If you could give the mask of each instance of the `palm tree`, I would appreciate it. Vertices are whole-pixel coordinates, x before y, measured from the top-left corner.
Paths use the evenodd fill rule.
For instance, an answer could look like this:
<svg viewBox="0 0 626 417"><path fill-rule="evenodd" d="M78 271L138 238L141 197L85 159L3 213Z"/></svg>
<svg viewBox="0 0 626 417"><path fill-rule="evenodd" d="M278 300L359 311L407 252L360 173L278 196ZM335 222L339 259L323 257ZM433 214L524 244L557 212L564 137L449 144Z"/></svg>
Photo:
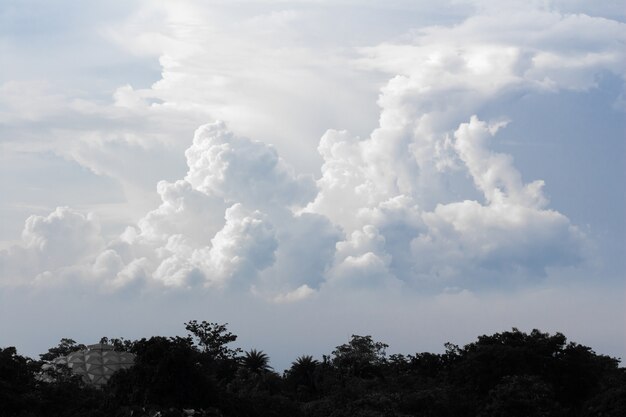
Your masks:
<svg viewBox="0 0 626 417"><path fill-rule="evenodd" d="M287 373L289 379L293 381L296 386L305 386L309 388L314 388L315 385L314 380L314 374L319 362L309 355L302 355L295 360Z"/></svg>
<svg viewBox="0 0 626 417"><path fill-rule="evenodd" d="M308 355L302 355L297 358L292 364L291 371L299 373L310 373L316 368L320 361L315 360L312 356Z"/></svg>
<svg viewBox="0 0 626 417"><path fill-rule="evenodd" d="M246 352L244 357L242 359L242 363L244 367L251 372L256 374L260 374L268 372L273 369L269 364L269 357L262 351L254 349L249 350L251 351Z"/></svg>

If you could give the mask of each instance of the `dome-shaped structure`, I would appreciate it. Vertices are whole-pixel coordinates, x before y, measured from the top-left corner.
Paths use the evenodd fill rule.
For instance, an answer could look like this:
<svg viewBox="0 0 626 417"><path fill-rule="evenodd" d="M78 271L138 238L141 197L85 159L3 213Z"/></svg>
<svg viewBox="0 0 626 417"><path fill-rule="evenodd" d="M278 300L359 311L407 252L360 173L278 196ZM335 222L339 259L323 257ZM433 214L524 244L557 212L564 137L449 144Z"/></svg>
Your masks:
<svg viewBox="0 0 626 417"><path fill-rule="evenodd" d="M113 346L104 344L94 344L88 346L86 349L70 353L69 355L59 357L53 360L48 368L63 365L67 366L73 374L82 376L85 383L99 387L105 385L113 374L120 369L127 369L133 366L135 355L131 353L115 351Z"/></svg>

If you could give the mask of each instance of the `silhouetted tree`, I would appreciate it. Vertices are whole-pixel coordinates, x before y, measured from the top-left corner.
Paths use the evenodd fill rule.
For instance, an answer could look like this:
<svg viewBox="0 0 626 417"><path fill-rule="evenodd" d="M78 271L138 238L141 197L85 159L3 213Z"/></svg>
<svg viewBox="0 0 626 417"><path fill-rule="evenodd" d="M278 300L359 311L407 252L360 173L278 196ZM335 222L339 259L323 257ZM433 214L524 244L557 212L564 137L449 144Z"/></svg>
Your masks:
<svg viewBox="0 0 626 417"><path fill-rule="evenodd" d="M212 323L204 321L198 323L195 319L185 324L185 328L189 331L203 352L216 359L225 359L227 360L235 358L243 351L239 348L232 349L226 346L235 341L238 337L227 330L227 324Z"/></svg>
<svg viewBox="0 0 626 417"><path fill-rule="evenodd" d="M388 346L387 344L373 341L371 336L366 336L352 335L351 340L346 344L338 346L332 353L333 355L332 364L336 367L343 373L349 376L370 377L376 374L376 368L385 363L385 350Z"/></svg>
<svg viewBox="0 0 626 417"><path fill-rule="evenodd" d="M623 417L626 413L626 368L620 368L611 372L603 378L602 384L600 392L588 400L581 408L581 416L586 417Z"/></svg>
<svg viewBox="0 0 626 417"><path fill-rule="evenodd" d="M269 357L263 352L255 349L251 349L250 351L246 352L241 361L244 368L253 373L258 374L262 374L267 372L272 369L269 365Z"/></svg>
<svg viewBox="0 0 626 417"><path fill-rule="evenodd" d="M386 344L372 340L370 336L353 335L349 342L338 347L319 361L305 355L297 358L281 378L269 365L269 357L261 350L252 349L243 355L226 345L237 338L226 330L225 325L192 321L185 326L192 333L187 337L155 337L133 341L103 338L102 341L136 354L135 366L116 373L101 390L91 387L69 369L57 373L55 378L45 382L40 379L41 363L18 355L15 348L0 349L0 417L106 417L186 416L194 409L195 416L228 417L300 416L309 417L387 416L392 417L517 417L621 417L626 415L626 371L616 359L596 354L591 348L567 341L560 332L552 335L535 330L527 334L514 328L510 331L477 337L476 341L462 347L447 343L443 354L385 355ZM62 339L60 344L41 357L52 358L70 353L82 347L71 339Z"/></svg>
<svg viewBox="0 0 626 417"><path fill-rule="evenodd" d="M203 368L199 353L194 347L190 338L175 337L171 338L159 337L153 337L147 340L143 339L134 343L133 351L136 355L135 364L132 368L115 373L109 383L109 388L113 395L120 404L145 406L150 405L157 405L167 407L205 407L214 404L217 396L215 382L209 373Z"/></svg>
<svg viewBox="0 0 626 417"><path fill-rule="evenodd" d="M18 355L15 347L8 347L4 349L0 348L0 416L15 416L22 410L26 409L29 404L34 384L33 376L29 369L28 363L28 359L22 356Z"/></svg>
<svg viewBox="0 0 626 417"><path fill-rule="evenodd" d="M481 412L477 415L480 417L556 417L563 416L563 410L556 401L552 388L538 377L534 376L507 376L502 379L500 383L493 388L489 393Z"/></svg>
<svg viewBox="0 0 626 417"><path fill-rule="evenodd" d="M113 346L114 350L121 352L131 352L133 347L134 343L133 341L122 338L114 338L102 337L99 342L99 343L103 344L107 344Z"/></svg>
<svg viewBox="0 0 626 417"><path fill-rule="evenodd" d="M309 391L310 392L315 390L315 372L319 364L319 362L309 355L302 355L295 360L291 365L291 368L285 372L285 376L289 383L297 389Z"/></svg>
<svg viewBox="0 0 626 417"><path fill-rule="evenodd" d="M490 392L506 378L514 376L531 376L553 388L555 399L568 415L575 415L587 399L599 393L602 378L617 369L617 360L596 354L589 348L572 343L568 344L565 336L558 332L553 336L535 329L529 335L513 327L512 331L480 336L476 342L467 345L461 349L449 349L446 358L448 368L447 373L450 382L460 391L465 414L475 414L485 402Z"/></svg>
<svg viewBox="0 0 626 417"><path fill-rule="evenodd" d="M62 338L57 346L49 349L47 353L39 355L42 360L49 361L61 356L66 356L71 353L77 351L87 348L82 344L77 344L77 342L72 339L68 338Z"/></svg>

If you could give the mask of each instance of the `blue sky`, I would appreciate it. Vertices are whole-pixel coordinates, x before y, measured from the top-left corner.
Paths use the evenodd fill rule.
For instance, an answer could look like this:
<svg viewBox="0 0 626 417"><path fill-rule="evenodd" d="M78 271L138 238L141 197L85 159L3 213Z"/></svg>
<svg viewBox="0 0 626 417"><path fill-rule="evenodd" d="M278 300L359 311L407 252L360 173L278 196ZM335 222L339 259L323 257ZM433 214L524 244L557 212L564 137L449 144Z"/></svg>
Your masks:
<svg viewBox="0 0 626 417"><path fill-rule="evenodd" d="M390 344L392 352L438 351L445 342L468 343L477 335L516 327L560 332L601 352L621 357L626 354L624 297L625 249L625 17L619 1L590 4L578 1L501 2L473 0L438 2L217 1L52 2L0 0L0 159L0 345L15 345L26 354L36 355L66 336L88 344L104 335L129 337L182 333L182 322L193 319L229 322L244 348L266 349L279 369L300 354L325 354L354 333L369 334Z"/></svg>

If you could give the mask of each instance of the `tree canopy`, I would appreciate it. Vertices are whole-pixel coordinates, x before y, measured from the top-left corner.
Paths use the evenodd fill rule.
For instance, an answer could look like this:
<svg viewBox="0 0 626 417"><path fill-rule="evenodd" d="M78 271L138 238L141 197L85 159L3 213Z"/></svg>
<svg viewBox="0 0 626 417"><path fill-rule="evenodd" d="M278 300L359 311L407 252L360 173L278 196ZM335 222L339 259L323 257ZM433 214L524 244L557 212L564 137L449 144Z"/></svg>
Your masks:
<svg viewBox="0 0 626 417"><path fill-rule="evenodd" d="M165 337L157 336L132 341L115 338L103 338L101 342L136 354L134 367L118 371L102 389L93 388L69 372L50 380L40 378L42 363L85 347L70 339L65 339L35 360L22 356L12 346L0 350L0 417L51 416L299 416L308 417L381 416L571 417L606 417L626 415L626 372L617 359L596 353L589 347L568 341L562 333L550 334L536 330L526 333L517 329L478 337L476 341L463 346L446 344L444 353L385 354L388 345L369 336L355 335L319 360L310 355L300 355L281 376L271 368L269 356L259 349L245 351L228 346L238 338L222 324L194 320L184 324L188 336Z"/></svg>

